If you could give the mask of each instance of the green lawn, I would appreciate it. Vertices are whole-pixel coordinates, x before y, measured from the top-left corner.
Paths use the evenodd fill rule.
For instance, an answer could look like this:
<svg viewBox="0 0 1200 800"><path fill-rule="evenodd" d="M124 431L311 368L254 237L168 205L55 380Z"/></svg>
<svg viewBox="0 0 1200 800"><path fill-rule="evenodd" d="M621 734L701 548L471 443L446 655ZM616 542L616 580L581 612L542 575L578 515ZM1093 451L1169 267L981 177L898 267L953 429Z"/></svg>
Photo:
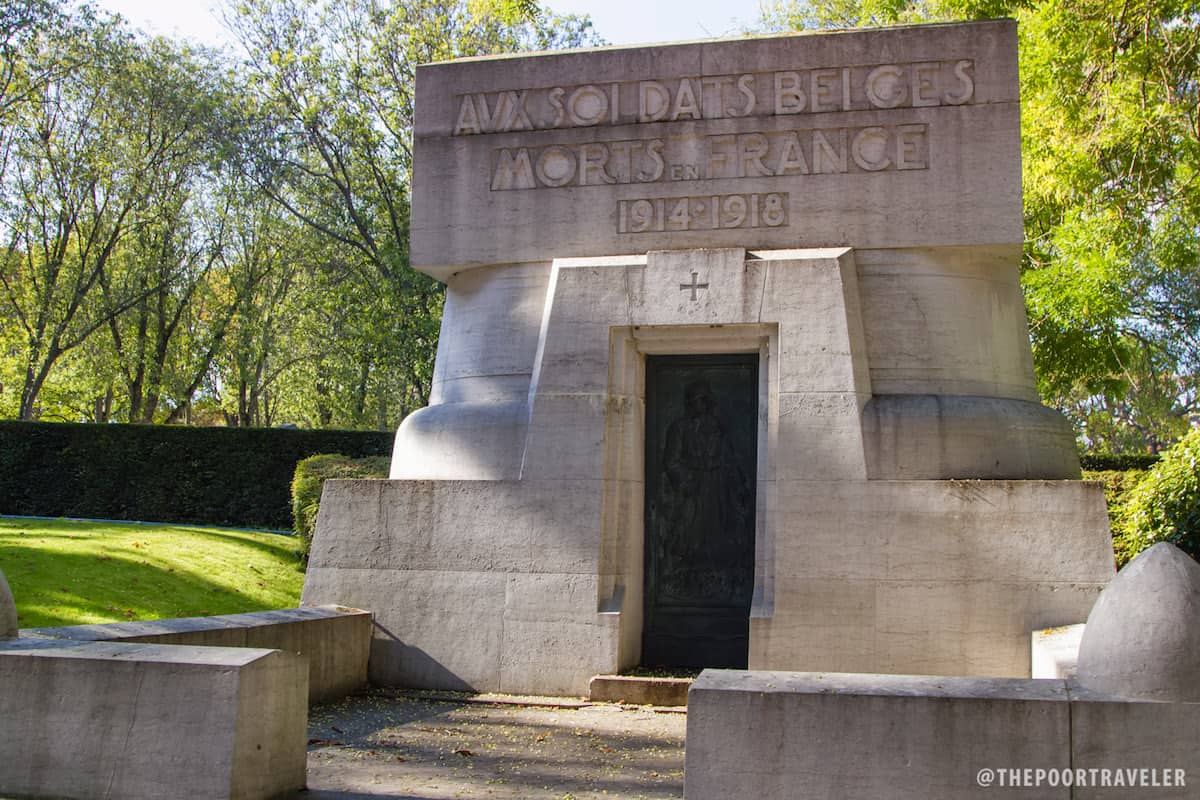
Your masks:
<svg viewBox="0 0 1200 800"><path fill-rule="evenodd" d="M297 537L194 526L54 520L0 519L0 566L14 595L21 628L223 614L297 606L304 575L296 555Z"/></svg>

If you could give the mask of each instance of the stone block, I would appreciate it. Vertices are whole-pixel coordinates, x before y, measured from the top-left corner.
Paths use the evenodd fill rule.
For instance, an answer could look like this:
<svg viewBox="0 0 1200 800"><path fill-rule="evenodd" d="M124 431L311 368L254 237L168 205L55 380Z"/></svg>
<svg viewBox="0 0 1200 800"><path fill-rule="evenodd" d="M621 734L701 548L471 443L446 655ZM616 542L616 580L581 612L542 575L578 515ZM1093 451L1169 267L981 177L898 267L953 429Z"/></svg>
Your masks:
<svg viewBox="0 0 1200 800"><path fill-rule="evenodd" d="M820 669L927 674L1029 676L1031 630L1082 621L1114 571L1102 493L1098 486L1068 481L776 481L776 528L771 540L773 585L769 610L752 621L751 664L758 669Z"/></svg>
<svg viewBox="0 0 1200 800"><path fill-rule="evenodd" d="M377 685L476 691L500 691L500 668L506 576L502 572L376 568L365 564L354 569L315 565L311 561L301 602L322 603L332 596L371 604L375 622L368 670L371 683Z"/></svg>
<svg viewBox="0 0 1200 800"><path fill-rule="evenodd" d="M866 351L855 254L847 248L817 250L756 251L755 255L767 266L768 276L761 311L761 320L780 323L780 392L842 392L870 394L871 388L865 357Z"/></svg>
<svg viewBox="0 0 1200 800"><path fill-rule="evenodd" d="M1005 246L855 249L866 349L873 391L879 394L1005 397L1039 403L1018 270L1020 244Z"/></svg>
<svg viewBox="0 0 1200 800"><path fill-rule="evenodd" d="M371 613L348 608L324 607L320 608L296 608L209 617L180 618L117 623L24 629L21 634L25 637L85 642L136 643L220 647L243 647L280 650L302 656L308 665L309 702L322 702L336 699L360 688L366 683L372 624Z"/></svg>
<svg viewBox="0 0 1200 800"><path fill-rule="evenodd" d="M597 562L596 531L601 516L600 480L529 480L521 481L393 481L389 480L327 481L306 577L321 569L333 567L452 572L578 572L595 570ZM375 609L378 604L312 597L305 593L305 603L349 606Z"/></svg>
<svg viewBox="0 0 1200 800"><path fill-rule="evenodd" d="M632 300L628 321L637 326L671 325L705 325L741 321L758 322L763 300L765 272L759 264L747 260L745 250L739 247L676 252L654 250L649 253L641 290Z"/></svg>
<svg viewBox="0 0 1200 800"><path fill-rule="evenodd" d="M877 586L871 581L836 579L809 579L800 581L784 580L775 583L773 607L768 615L751 618L749 663L750 669L778 669L797 664L812 670L850 671L869 664L872 669L879 660L877 649L877 620L881 612L877 604Z"/></svg>
<svg viewBox="0 0 1200 800"><path fill-rule="evenodd" d="M517 694L585 695L589 680L597 673L614 671L618 668L617 621L613 616L596 613L597 577L590 575L509 574L502 617L503 633L500 669L500 691Z"/></svg>
<svg viewBox="0 0 1200 800"><path fill-rule="evenodd" d="M852 480L864 480L867 475L860 410L870 396L844 392L805 392L801 393L779 393L778 400L777 435L786 444L775 453L775 480L826 481L836 477Z"/></svg>
<svg viewBox="0 0 1200 800"><path fill-rule="evenodd" d="M1089 774L1088 786L1076 787L1071 800L1123 800L1136 797L1151 800L1178 800L1200 796L1200 764L1197 760L1196 742L1200 740L1200 702L1157 702L1119 697L1091 690L1073 681L1068 684L1071 702L1071 766Z"/></svg>
<svg viewBox="0 0 1200 800"><path fill-rule="evenodd" d="M245 625L245 647L275 649L300 655L309 665L309 703L329 702L363 688L367 683L367 669L373 625L371 613L352 609L324 607L288 609L232 615L233 622Z"/></svg>
<svg viewBox="0 0 1200 800"><path fill-rule="evenodd" d="M861 800L894 800L906 798L986 798L1000 794L1024 797L1099 800L1136 797L1180 799L1197 797L1195 742L1200 733L1200 703L1129 699L1088 689L1075 681L829 673L740 672L706 670L690 689L685 794L687 800L748 797L764 800L851 797Z"/></svg>
<svg viewBox="0 0 1200 800"><path fill-rule="evenodd" d="M688 690L693 682L691 678L662 678L618 675L597 675L589 682L589 697L592 701L670 707L686 706Z"/></svg>
<svg viewBox="0 0 1200 800"><path fill-rule="evenodd" d="M1070 702L1063 683L1020 680L829 673L746 672L705 670L689 690L685 800L724 800L743 797L758 800L825 800L832 797L865 800L932 800L994 797L995 789L978 784L977 771L1001 763L1048 769L1070 764ZM1070 800L1069 787L1037 792L1037 798Z"/></svg>
<svg viewBox="0 0 1200 800"><path fill-rule="evenodd" d="M499 262L541 261L548 255L567 257L731 247L892 247L1021 242L1018 113L1015 74L1015 25L1009 20L903 30L867 31L597 50L432 64L417 69L414 193L412 260L415 267L444 280L465 269Z"/></svg>
<svg viewBox="0 0 1200 800"><path fill-rule="evenodd" d="M532 368L550 273L549 260L528 264L498 266L488 270L465 272L455 277L447 286L441 334L438 341L437 367L434 380L434 403L481 399L475 396L463 396L451 385L469 378L523 375L526 388Z"/></svg>
<svg viewBox="0 0 1200 800"><path fill-rule="evenodd" d="M372 608L375 626L369 675L375 684L584 695L589 677L620 668L620 614L602 614L601 557L631 546L618 532L629 529L628 515L640 508L623 481L532 480L419 482L407 481L328 481L302 597L304 605L338 603ZM611 484L613 540L602 539L600 534L605 483ZM325 509L353 508L350 521L325 518ZM602 585L613 588L625 578L618 576Z"/></svg>
<svg viewBox="0 0 1200 800"><path fill-rule="evenodd" d="M182 792L204 798L273 798L304 787L306 751L307 664L295 654L259 649L60 641L32 638L7 641L0 646L0 767L0 795L75 798L115 797L154 800Z"/></svg>
<svg viewBox="0 0 1200 800"><path fill-rule="evenodd" d="M862 430L869 478L883 480L985 479L989 480L1080 479L1080 470L1073 429L1061 414L1038 403L1007 398L932 395L876 395L870 398L862 412Z"/></svg>
<svg viewBox="0 0 1200 800"><path fill-rule="evenodd" d="M605 475L605 439L607 418L610 413L610 398L603 393L564 394L539 391L533 402L533 423L526 441L522 462L522 478L529 480L566 479L602 479Z"/></svg>

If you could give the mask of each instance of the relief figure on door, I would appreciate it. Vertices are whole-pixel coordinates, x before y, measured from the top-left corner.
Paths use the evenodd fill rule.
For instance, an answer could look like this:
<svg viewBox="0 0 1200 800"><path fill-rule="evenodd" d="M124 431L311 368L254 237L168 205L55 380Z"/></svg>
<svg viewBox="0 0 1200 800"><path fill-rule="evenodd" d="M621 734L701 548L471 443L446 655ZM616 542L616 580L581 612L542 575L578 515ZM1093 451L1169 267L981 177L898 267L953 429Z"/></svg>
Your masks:
<svg viewBox="0 0 1200 800"><path fill-rule="evenodd" d="M751 481L740 466L736 445L718 414L718 403L707 380L697 379L685 385L683 415L669 423L662 455L658 502L660 531L660 600L686 604L743 604L750 598L739 597L752 585L748 578L752 566L746 557L748 537L753 536L754 496Z"/></svg>

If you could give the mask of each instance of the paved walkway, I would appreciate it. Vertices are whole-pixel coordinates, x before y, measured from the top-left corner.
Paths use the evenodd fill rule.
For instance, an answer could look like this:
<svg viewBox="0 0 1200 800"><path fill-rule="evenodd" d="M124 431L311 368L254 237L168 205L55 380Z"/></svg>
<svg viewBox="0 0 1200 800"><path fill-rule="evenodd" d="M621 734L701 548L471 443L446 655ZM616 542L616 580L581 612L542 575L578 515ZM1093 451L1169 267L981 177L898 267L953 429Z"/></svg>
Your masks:
<svg viewBox="0 0 1200 800"><path fill-rule="evenodd" d="M560 707L451 701L426 695L377 692L312 709L309 724L308 791L295 795L295 800L449 800L453 798L496 798L502 800L682 799L686 716L681 711L606 704L565 703Z"/></svg>

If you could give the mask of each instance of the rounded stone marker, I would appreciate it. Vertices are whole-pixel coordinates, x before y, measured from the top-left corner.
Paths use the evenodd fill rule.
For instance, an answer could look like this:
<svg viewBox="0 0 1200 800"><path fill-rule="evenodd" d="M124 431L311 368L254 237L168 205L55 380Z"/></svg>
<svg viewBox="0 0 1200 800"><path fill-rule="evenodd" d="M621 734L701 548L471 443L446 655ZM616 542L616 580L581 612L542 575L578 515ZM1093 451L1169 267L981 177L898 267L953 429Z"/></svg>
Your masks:
<svg viewBox="0 0 1200 800"><path fill-rule="evenodd" d="M1089 616L1081 641L1078 659L1078 681L1085 687L1114 695L1165 701L1200 702L1200 565L1172 544L1160 542L1132 559L1101 594Z"/></svg>
<svg viewBox="0 0 1200 800"><path fill-rule="evenodd" d="M18 625L14 599L2 572L0 570L0 639L18 637Z"/></svg>

